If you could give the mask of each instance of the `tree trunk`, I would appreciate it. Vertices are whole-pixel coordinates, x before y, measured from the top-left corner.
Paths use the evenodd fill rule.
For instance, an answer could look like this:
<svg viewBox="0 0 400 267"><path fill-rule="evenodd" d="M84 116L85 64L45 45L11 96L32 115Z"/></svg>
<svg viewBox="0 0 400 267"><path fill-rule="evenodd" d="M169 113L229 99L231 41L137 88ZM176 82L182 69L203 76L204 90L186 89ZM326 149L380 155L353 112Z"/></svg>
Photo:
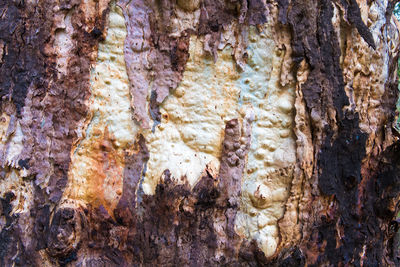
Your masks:
<svg viewBox="0 0 400 267"><path fill-rule="evenodd" d="M400 266L397 231L400 222L396 220L400 198L400 145L395 127L397 96L397 52L399 45L399 26L392 13L396 1L386 0L122 0L118 1L102 0L4 0L0 4L0 266L359 266Z"/></svg>

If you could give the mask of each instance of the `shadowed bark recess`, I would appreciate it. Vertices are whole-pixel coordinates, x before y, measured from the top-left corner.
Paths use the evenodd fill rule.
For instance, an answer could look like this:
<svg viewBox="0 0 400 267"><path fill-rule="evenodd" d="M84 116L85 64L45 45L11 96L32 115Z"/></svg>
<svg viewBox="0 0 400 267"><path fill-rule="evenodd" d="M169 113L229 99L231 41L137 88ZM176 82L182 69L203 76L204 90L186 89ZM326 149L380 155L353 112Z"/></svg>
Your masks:
<svg viewBox="0 0 400 267"><path fill-rule="evenodd" d="M392 126L396 116L399 33L391 16L396 1L318 0L160 0L80 1L76 0L5 1L0 4L0 266L349 266L400 266L398 223L400 195L400 142ZM249 154L266 155L253 150L256 145L252 138L265 128L252 131L254 125L263 123L248 102L238 99L238 110L224 117L221 129L210 127L209 131L222 136L221 151L212 151L218 158L217 168L208 163L193 187L185 174L174 178L172 167L164 170L154 194L146 194L143 184L151 155L149 143L155 131L162 132L169 121L162 104L169 98L180 97L186 92L175 92L183 80L194 35L202 45L203 58L192 60L205 61L205 71L219 60L228 61L224 67L234 81L220 80L221 88L230 82L245 92L241 84L264 81L256 75L265 76L279 84L279 93L294 90L294 100L279 106L294 118L289 133L280 131L279 136L293 135L296 145L296 161L290 185L280 189L267 177L254 191L262 205L249 204L247 214L258 220L256 225L249 224L243 228L255 237L237 230L239 215L246 207L243 184L251 182L245 178L256 168L267 169L270 165L250 167ZM93 123L100 116L94 100L90 98L95 79L99 92L104 88L93 74L98 57L106 67L119 54L125 56L117 76L126 76L127 84L119 83L113 72L104 84L117 84L115 94L126 87L129 97L130 118L114 113L107 118L133 121L136 137L123 146L106 121L106 134L97 133ZM78 150L92 134L101 141L99 156L92 159L111 174L97 180L112 186L98 185L99 200L69 198L66 188L72 184L80 195L87 185L77 170L75 183L71 182L71 158L76 154L91 150ZM252 29L269 41L264 51L273 51L281 61L275 65L271 55L254 56L254 51L263 45L249 37ZM261 216L261 208L277 213L270 201L284 201L284 214L275 221ZM108 29L114 24L114 38L125 38L123 47L98 49L106 40ZM264 105L271 120L279 120L272 108L277 99L269 99L267 92ZM262 225L277 226L277 247L268 243L274 233L259 230ZM176 128L167 138L182 141L187 127ZM260 73L258 63L271 61L271 73ZM218 59L218 51L231 48L231 59ZM184 123L194 123L179 110L173 110ZM199 123L207 125L206 114L198 114ZM213 102L200 91L197 97L205 102ZM104 206L101 197L116 196ZM121 153L105 163L109 152ZM263 149L275 150L274 144L263 144ZM273 35L264 30L263 25L271 25ZM114 10L120 11L121 23L118 16L110 18ZM194 106L200 102L186 102L181 105ZM121 166L119 177L112 171ZM265 246L273 252L267 258ZM270 160L284 161L288 158L274 158ZM290 176L280 169L280 176ZM251 77L247 65L255 73ZM116 133L128 135L117 128ZM183 150L173 155L184 155ZM107 59L106 53L115 53Z"/></svg>

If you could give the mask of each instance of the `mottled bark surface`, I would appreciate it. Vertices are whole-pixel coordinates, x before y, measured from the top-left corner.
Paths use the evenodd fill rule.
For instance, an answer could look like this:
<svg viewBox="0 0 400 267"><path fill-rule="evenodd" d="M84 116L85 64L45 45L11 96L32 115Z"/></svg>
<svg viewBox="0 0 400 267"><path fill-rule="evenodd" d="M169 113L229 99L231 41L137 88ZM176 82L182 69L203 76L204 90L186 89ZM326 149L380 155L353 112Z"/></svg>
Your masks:
<svg viewBox="0 0 400 267"><path fill-rule="evenodd" d="M315 1L303 0L184 0L14 1L8 0L0 2L0 266L320 266L400 266L397 216L400 197L400 145L394 125L397 96L397 51L400 43L398 23L391 15L396 1L328 0Z"/></svg>

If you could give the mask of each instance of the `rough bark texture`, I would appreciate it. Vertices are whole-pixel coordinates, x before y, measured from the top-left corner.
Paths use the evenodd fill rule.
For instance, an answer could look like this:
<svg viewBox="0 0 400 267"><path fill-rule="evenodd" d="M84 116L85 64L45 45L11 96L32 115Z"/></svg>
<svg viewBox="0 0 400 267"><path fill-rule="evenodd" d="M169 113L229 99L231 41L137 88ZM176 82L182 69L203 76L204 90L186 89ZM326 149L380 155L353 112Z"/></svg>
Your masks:
<svg viewBox="0 0 400 267"><path fill-rule="evenodd" d="M394 125L397 96L397 52L400 43L398 23L391 15L396 1L328 0L179 0L17 1L5 0L0 6L0 266L334 266L400 266L398 224L396 220L400 198L400 145Z"/></svg>

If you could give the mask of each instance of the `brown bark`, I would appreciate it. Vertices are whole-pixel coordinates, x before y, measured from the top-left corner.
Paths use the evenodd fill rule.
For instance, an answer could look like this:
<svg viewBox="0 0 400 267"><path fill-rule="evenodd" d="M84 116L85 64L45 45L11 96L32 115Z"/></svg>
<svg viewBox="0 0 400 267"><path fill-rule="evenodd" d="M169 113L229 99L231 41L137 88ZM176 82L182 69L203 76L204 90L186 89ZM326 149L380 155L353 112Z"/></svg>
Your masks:
<svg viewBox="0 0 400 267"><path fill-rule="evenodd" d="M394 127L397 96L397 50L400 42L397 22L391 15L396 1L326 0L317 1L301 0L216 0L51 1L7 1L0 4L0 266L177 266L378 266L399 266L398 227L400 144Z"/></svg>

